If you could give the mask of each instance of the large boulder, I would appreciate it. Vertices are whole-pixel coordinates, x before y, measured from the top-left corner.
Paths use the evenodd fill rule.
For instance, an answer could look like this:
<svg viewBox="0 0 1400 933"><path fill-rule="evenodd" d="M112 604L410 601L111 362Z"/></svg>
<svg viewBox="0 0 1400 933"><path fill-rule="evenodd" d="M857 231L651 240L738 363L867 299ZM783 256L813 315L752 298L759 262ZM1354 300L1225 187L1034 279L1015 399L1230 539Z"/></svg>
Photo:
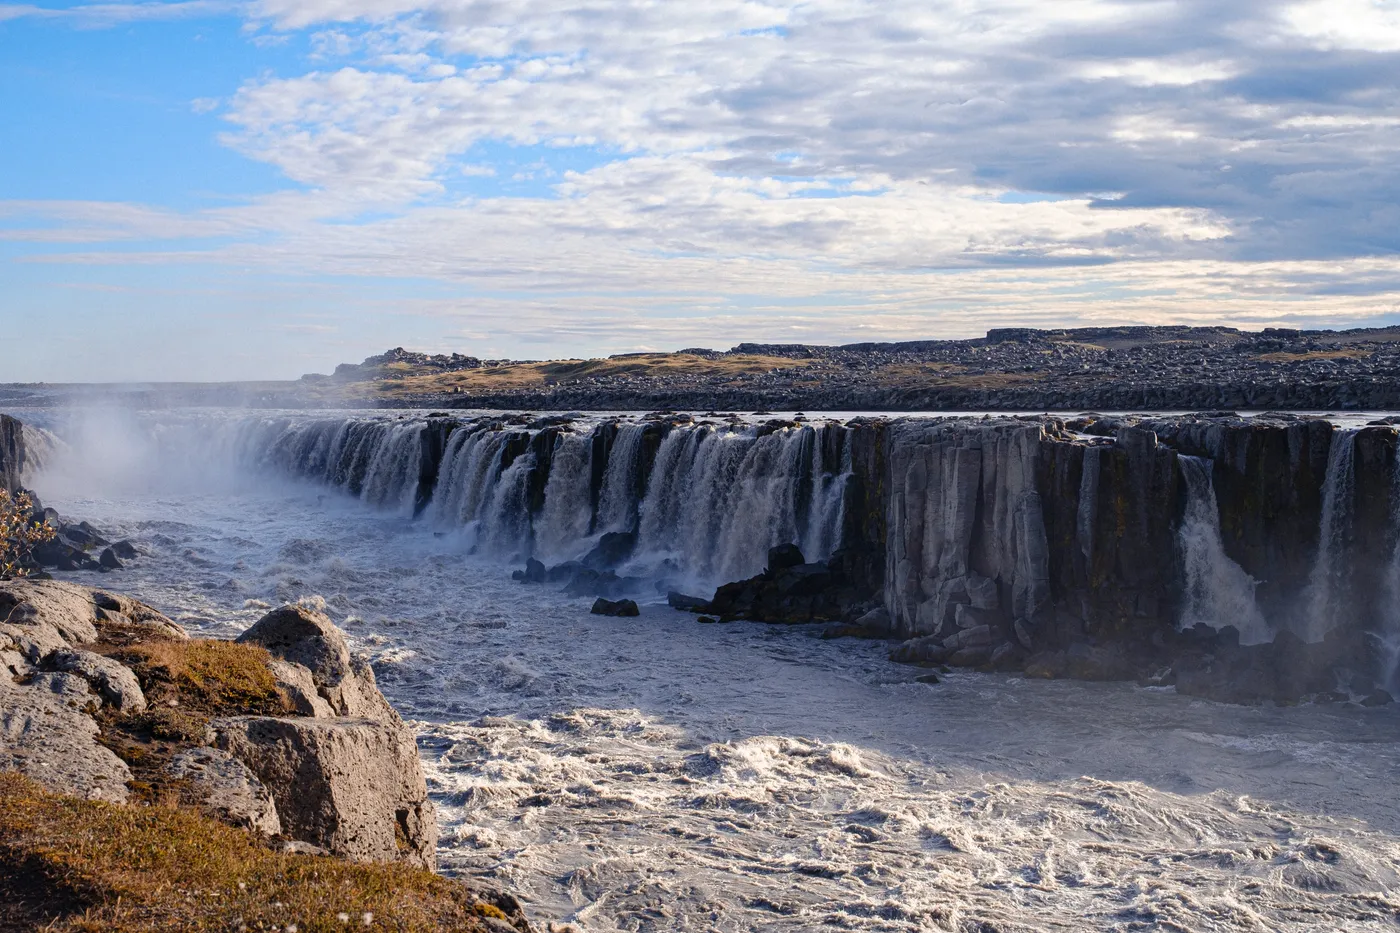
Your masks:
<svg viewBox="0 0 1400 933"><path fill-rule="evenodd" d="M367 661L353 657L343 634L325 614L302 605L287 605L268 613L239 637L237 643L261 645L275 657L307 669L319 694L335 715L366 718L397 724L402 721L378 690L373 671Z"/></svg>
<svg viewBox="0 0 1400 933"><path fill-rule="evenodd" d="M61 694L44 685L22 686L0 675L0 771L13 770L27 775L55 792L119 803L127 801L130 771L124 762L97 741L99 728L95 720Z"/></svg>
<svg viewBox="0 0 1400 933"><path fill-rule="evenodd" d="M353 718L316 719L261 717L233 717L214 720L215 745L245 764L272 793L284 833L356 861L403 862L430 869L435 867L436 824L413 735L400 724Z"/></svg>

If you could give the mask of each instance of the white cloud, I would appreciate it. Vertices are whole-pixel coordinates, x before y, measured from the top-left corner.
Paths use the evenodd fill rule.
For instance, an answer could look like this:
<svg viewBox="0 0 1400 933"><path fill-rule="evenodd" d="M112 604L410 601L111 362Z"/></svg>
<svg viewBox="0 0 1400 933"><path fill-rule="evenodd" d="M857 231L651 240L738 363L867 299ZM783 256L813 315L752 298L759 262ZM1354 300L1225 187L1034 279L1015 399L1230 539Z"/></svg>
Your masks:
<svg viewBox="0 0 1400 933"><path fill-rule="evenodd" d="M1400 47L1395 2L1291 3L1111 0L777 0L671 4L617 0L258 0L244 9L259 37L306 31L313 50L305 71L251 77L219 101L229 144L306 188L189 215L122 205L10 205L4 238L51 243L174 241L178 248L49 252L42 261L102 264L214 262L281 275L328 274L445 282L485 297L472 303L499 339L509 328L593 339L705 341L701 325L752 336L970 333L994 324L1112 320L1265 323L1326 318L1357 320L1394 309L1400 274L1390 257L1400 251L1400 125L1391 96ZM552 197L459 196L461 178L508 181L551 180ZM592 147L605 164L560 175L550 147ZM209 0L118 6L126 17L182 15ZM479 143L537 148L516 161L491 161ZM425 314L466 313L450 300L413 304ZM89 6L73 14L98 22L110 6Z"/></svg>

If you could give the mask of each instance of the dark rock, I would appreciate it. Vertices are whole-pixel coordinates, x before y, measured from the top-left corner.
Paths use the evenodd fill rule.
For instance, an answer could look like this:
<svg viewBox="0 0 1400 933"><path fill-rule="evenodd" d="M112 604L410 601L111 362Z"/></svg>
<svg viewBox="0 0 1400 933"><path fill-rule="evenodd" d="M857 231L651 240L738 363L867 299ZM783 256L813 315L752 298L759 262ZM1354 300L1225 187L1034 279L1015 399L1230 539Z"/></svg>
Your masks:
<svg viewBox="0 0 1400 933"><path fill-rule="evenodd" d="M116 555L114 548L108 547L102 551L99 560L99 565L106 570L115 570L122 569L123 565Z"/></svg>
<svg viewBox="0 0 1400 933"><path fill-rule="evenodd" d="M698 617L697 622L704 624L714 624L719 622L719 620L712 617L702 615Z"/></svg>
<svg viewBox="0 0 1400 933"><path fill-rule="evenodd" d="M1389 705L1395 702L1393 697L1388 691L1378 688L1361 700L1361 706L1371 708Z"/></svg>
<svg viewBox="0 0 1400 933"><path fill-rule="evenodd" d="M18 493L21 489L21 484L26 455L22 423L7 415L0 415L0 488L10 493Z"/></svg>
<svg viewBox="0 0 1400 933"><path fill-rule="evenodd" d="M767 557L767 566L769 574L773 574L786 569L799 566L806 563L804 556L797 545L789 543L776 546L769 549Z"/></svg>
<svg viewBox="0 0 1400 933"><path fill-rule="evenodd" d="M937 684L941 683L941 679L937 673L927 673L916 677L915 681L919 683L932 684Z"/></svg>
<svg viewBox="0 0 1400 933"><path fill-rule="evenodd" d="M603 535L596 546L582 559L583 566L593 570L600 571L613 569L629 558L635 548L637 539L635 533L625 532L610 532Z"/></svg>
<svg viewBox="0 0 1400 933"><path fill-rule="evenodd" d="M639 607L633 600L625 599L614 601L599 597L595 602L590 610L592 614L617 617L635 617L640 615Z"/></svg>
<svg viewBox="0 0 1400 933"><path fill-rule="evenodd" d="M667 602L670 607L678 610L694 612L709 612L710 602L700 598L686 595L677 591L670 591L667 595Z"/></svg>
<svg viewBox="0 0 1400 933"><path fill-rule="evenodd" d="M527 561L527 565L520 578L524 583L533 584L545 583L548 578L548 572L544 564L539 560L532 558Z"/></svg>
<svg viewBox="0 0 1400 933"><path fill-rule="evenodd" d="M123 540L112 545L111 549L117 558L124 560L135 559L138 555L137 549L130 541Z"/></svg>

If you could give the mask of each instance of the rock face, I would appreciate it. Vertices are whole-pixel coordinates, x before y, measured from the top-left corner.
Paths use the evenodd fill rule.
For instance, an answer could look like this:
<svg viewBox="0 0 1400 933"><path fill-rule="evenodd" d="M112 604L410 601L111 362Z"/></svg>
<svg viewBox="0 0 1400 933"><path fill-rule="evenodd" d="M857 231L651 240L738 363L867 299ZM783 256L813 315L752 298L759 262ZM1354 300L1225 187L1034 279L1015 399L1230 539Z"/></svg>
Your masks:
<svg viewBox="0 0 1400 933"><path fill-rule="evenodd" d="M198 787L206 810L225 822L268 836L282 833L282 824L271 795L264 784L239 760L219 749L202 747L189 749L175 756L168 768L171 776L189 781Z"/></svg>
<svg viewBox="0 0 1400 933"><path fill-rule="evenodd" d="M0 770L15 770L32 778L52 790L85 798L124 803L130 795L127 786L132 774L126 764L98 741L99 727L94 719L62 693L56 693L45 684L21 686L0 674Z"/></svg>
<svg viewBox="0 0 1400 933"><path fill-rule="evenodd" d="M436 825L413 736L399 724L355 718L305 719L262 717L240 717L215 720L216 745L247 766L272 793L284 831L293 837L325 848L333 853L362 861L403 861L430 869L435 866Z"/></svg>
<svg viewBox="0 0 1400 933"><path fill-rule="evenodd" d="M215 721L216 744L247 766L272 793L286 834L350 858L372 861L401 860L432 869L435 863L436 825L413 735L377 688L371 666L351 653L343 635L323 612L292 604L268 613L239 637L238 643L261 645L275 657L270 669L304 718L240 717Z"/></svg>
<svg viewBox="0 0 1400 933"><path fill-rule="evenodd" d="M1323 692L1357 670L1382 683L1388 659L1373 634L1397 629L1386 576L1397 544L1396 428L1383 424L1344 434L1324 420L1285 415L1246 419L1225 413L1163 418L929 419L890 423L886 458L867 485L884 491L887 528L883 593L895 631L908 639L893 655L897 660L1033 670L1040 676L1145 679L1167 664L1181 691L1230 699L1288 699ZM1234 580L1203 579L1182 536L1189 520L1195 537L1215 538L1208 571L1234 565ZM1182 468L1186 456L1201 458L1211 487L1193 492ZM1239 644L1241 631L1269 643L1289 635L1305 647ZM1199 496L1205 519L1186 514L1193 495Z"/></svg>
<svg viewBox="0 0 1400 933"><path fill-rule="evenodd" d="M26 455L21 422L7 415L0 414L0 488L14 494L21 489L22 475L26 459Z"/></svg>

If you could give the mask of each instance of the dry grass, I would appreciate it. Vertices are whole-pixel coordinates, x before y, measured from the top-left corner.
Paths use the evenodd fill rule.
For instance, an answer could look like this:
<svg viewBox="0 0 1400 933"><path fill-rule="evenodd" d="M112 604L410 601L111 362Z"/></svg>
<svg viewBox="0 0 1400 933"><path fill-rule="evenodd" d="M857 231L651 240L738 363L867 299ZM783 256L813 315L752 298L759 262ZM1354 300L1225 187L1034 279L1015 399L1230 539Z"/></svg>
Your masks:
<svg viewBox="0 0 1400 933"><path fill-rule="evenodd" d="M1257 358L1264 361L1285 363L1315 360L1342 359L1362 359L1370 357L1374 351L1356 349L1346 350L1314 351L1298 353L1283 351L1261 354Z"/></svg>
<svg viewBox="0 0 1400 933"><path fill-rule="evenodd" d="M0 930L36 929L113 933L183 930L192 931L273 930L334 931L364 928L367 915L371 928L409 931L475 931L487 929L480 918L505 916L496 906L479 901L466 886L431 873L402 866L358 865L331 858L283 854L261 846L249 834L188 812L156 807L129 807L54 795L15 773L0 773Z"/></svg>
<svg viewBox="0 0 1400 933"><path fill-rule="evenodd" d="M711 359L692 354L659 353L634 355L611 359L573 360L517 364L444 373L414 373L411 368L392 365L383 369L400 377L374 382L375 393L388 397L452 392L455 388L466 394L486 393L524 389L539 389L592 379L616 377L659 377L691 376L700 378L729 377L764 372L774 369L800 369L810 365L807 360L757 355L740 355ZM353 391L363 391L363 383L351 383Z"/></svg>
<svg viewBox="0 0 1400 933"><path fill-rule="evenodd" d="M181 640L144 635L140 640L125 640L118 643L110 628L104 629L105 652L130 666L137 676L149 702L156 706L164 706L174 699L181 709L212 715L230 714L287 715L295 709L278 687L268 666L271 656L264 648L225 641L199 639Z"/></svg>

